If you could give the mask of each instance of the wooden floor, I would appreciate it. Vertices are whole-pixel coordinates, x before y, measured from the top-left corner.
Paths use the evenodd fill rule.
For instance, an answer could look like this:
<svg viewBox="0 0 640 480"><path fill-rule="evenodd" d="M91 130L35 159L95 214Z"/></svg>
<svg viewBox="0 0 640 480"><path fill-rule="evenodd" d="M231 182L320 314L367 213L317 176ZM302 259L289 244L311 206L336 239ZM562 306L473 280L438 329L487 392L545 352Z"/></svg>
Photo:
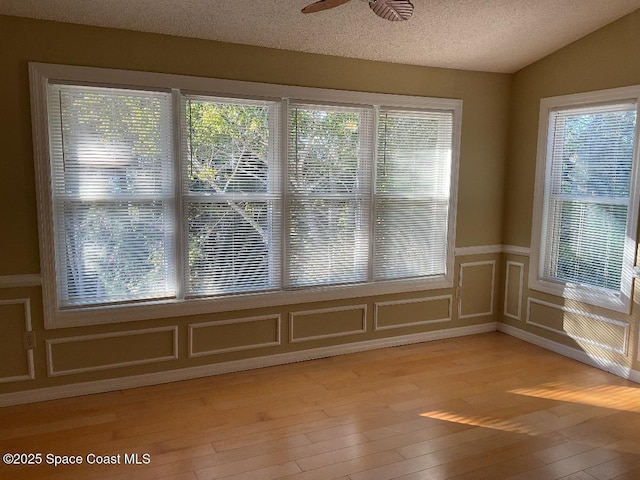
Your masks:
<svg viewBox="0 0 640 480"><path fill-rule="evenodd" d="M66 479L287 480L478 479L538 479L545 480L640 479L640 386L499 333L481 335L394 348L170 384L0 409L0 452L43 453L43 464L36 466L0 466L1 479ZM45 454L82 456L82 466L47 466ZM88 454L114 456L119 465L87 465ZM136 454L140 463L148 453L149 465L127 465L123 454Z"/></svg>

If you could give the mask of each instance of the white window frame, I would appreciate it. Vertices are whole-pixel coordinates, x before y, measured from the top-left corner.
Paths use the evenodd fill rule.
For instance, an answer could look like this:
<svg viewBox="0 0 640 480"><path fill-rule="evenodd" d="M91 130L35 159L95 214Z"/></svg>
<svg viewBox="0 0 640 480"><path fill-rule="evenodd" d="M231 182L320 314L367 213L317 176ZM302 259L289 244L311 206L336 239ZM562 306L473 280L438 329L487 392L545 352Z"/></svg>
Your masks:
<svg viewBox="0 0 640 480"><path fill-rule="evenodd" d="M640 110L640 85L598 91L543 98L540 104L533 216L529 278L529 285L531 289L619 312L630 314L633 292L634 264L636 259L637 243L636 235L638 223L640 184L639 146L640 142L640 114L637 118L635 134L633 162L627 219L620 291L616 292L565 282L546 279L543 275L545 258L542 251L545 193L549 157L553 133L550 127L550 117L555 110L576 108L627 101L636 101L636 111Z"/></svg>
<svg viewBox="0 0 640 480"><path fill-rule="evenodd" d="M453 288L458 178L462 116L462 100L343 91L156 73L37 63L29 63L39 234L44 316L46 329L103 324L265 307L445 288ZM279 99L285 104L289 99L321 104L363 105L377 107L415 109L434 109L452 111L453 125L446 272L432 277L394 280L361 284L336 285L272 292L239 294L206 298L181 298L178 290L178 298L158 301L61 309L57 302L56 270L54 246L50 159L48 132L47 89L49 82L62 82L117 88L159 89L193 95L269 99ZM179 98L174 94L174 133L180 130ZM286 115L282 115L281 137L278 141L285 152L287 139ZM177 150L180 145L174 141Z"/></svg>

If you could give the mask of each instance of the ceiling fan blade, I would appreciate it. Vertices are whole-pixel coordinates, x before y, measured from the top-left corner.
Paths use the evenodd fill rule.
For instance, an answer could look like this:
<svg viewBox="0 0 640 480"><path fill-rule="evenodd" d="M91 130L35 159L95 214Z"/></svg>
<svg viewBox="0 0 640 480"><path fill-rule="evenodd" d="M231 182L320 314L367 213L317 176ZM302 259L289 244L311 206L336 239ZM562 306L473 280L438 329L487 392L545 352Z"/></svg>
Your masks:
<svg viewBox="0 0 640 480"><path fill-rule="evenodd" d="M306 6L302 9L302 13L313 13L324 10L333 8L341 5L346 3L351 0L320 0Z"/></svg>
<svg viewBox="0 0 640 480"><path fill-rule="evenodd" d="M369 3L371 9L380 17L390 21L400 21L407 20L412 16L414 8L413 4L408 0L376 0Z"/></svg>

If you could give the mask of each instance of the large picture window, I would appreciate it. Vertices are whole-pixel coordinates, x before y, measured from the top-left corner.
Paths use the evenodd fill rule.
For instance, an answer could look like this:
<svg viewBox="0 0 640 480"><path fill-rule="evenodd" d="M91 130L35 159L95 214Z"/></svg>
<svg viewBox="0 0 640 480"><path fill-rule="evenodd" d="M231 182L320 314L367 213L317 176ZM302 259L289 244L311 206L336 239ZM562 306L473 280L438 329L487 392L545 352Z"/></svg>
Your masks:
<svg viewBox="0 0 640 480"><path fill-rule="evenodd" d="M444 287L451 285L455 221L455 194L461 105L459 101L341 92L139 73L33 65L32 89L36 115L36 138L47 139L35 147L39 185L45 307L48 327L113 321L113 307L119 307L117 321L236 308ZM107 86L99 80L105 74L111 79Z"/></svg>
<svg viewBox="0 0 640 480"><path fill-rule="evenodd" d="M628 309L630 295L631 271L634 262L637 203L635 199L635 167L637 155L637 99L628 97L627 93L618 98L590 99L587 93L578 102L563 106L561 100L546 111L547 130L543 161L544 175L540 169L539 215L539 235L537 285L549 289L562 288L562 295L589 303L623 311Z"/></svg>

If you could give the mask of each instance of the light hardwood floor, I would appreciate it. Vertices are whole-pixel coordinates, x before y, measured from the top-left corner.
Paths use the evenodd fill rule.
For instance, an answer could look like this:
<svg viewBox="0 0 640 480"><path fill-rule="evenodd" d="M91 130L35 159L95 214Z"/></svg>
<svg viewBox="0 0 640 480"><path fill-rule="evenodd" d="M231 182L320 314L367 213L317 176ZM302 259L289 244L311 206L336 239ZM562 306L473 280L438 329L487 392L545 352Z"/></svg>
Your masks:
<svg viewBox="0 0 640 480"><path fill-rule="evenodd" d="M170 384L0 409L0 452L32 452L83 456L81 466L49 466L11 467L0 465L0 479L86 479L267 480L271 479L310 480L453 479L457 480L536 479L547 480L640 479L640 386L499 333L493 333L387 349ZM121 455L121 465L86 465L86 454ZM124 465L124 453L149 454L149 465Z"/></svg>

